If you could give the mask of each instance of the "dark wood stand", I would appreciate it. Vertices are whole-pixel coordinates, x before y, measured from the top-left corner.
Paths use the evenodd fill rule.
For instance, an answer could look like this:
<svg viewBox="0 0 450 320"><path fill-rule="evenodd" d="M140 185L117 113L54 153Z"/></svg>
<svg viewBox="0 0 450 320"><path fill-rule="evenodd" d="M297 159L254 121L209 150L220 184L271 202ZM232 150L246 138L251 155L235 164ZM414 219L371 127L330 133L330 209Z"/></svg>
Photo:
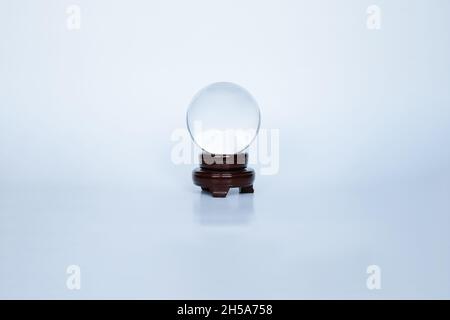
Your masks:
<svg viewBox="0 0 450 320"><path fill-rule="evenodd" d="M241 193L254 193L253 185L255 174L253 169L247 168L248 158L248 153L243 153L231 155L217 155L205 153L200 154L200 167L195 169L192 174L194 184L200 186L203 190L211 193L213 197L226 197L227 194L230 188L239 188Z"/></svg>

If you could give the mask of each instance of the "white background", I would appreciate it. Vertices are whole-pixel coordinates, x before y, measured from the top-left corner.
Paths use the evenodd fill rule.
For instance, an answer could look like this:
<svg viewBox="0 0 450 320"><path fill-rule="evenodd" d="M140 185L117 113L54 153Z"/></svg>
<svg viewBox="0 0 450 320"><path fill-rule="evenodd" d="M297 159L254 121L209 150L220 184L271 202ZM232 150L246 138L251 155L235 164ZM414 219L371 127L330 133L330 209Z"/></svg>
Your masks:
<svg viewBox="0 0 450 320"><path fill-rule="evenodd" d="M450 298L450 160L450 58L450 1L391 1L205 1L10 1L0 0L0 298ZM256 177L254 196L232 193L225 199L213 199L191 184L191 166L172 164L170 133L185 126L185 111L193 95L204 86L215 81L233 81L247 88L260 104L263 128L280 130L280 169L278 175ZM66 288L66 266L79 264L82 274L82 290L72 292ZM371 291L366 288L366 266L376 264L382 268L382 290ZM368 30L366 8L374 3L382 9L382 29ZM81 30L68 30L66 8L74 3L81 8Z"/></svg>

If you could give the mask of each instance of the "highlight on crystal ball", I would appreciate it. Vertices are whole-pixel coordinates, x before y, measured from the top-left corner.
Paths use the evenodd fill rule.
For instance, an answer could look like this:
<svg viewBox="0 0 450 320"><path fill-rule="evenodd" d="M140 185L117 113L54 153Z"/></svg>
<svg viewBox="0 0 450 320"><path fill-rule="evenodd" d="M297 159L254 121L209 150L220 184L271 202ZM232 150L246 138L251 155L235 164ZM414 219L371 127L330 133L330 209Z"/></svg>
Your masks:
<svg viewBox="0 0 450 320"><path fill-rule="evenodd" d="M192 100L187 111L187 126L193 140L200 148L209 153L214 154L236 154L245 150L257 136L260 124L260 111L257 103L251 94L244 88L236 84L228 82L218 82L209 85L198 92Z"/></svg>

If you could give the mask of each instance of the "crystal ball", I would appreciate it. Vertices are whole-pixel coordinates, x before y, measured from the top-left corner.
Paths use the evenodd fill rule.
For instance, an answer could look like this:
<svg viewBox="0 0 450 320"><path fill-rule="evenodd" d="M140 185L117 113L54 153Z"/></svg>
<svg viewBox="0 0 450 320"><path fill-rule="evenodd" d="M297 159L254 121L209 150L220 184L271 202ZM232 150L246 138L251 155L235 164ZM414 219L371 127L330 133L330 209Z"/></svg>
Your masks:
<svg viewBox="0 0 450 320"><path fill-rule="evenodd" d="M228 82L218 82L209 85L201 90L195 95L190 104L187 111L187 127L194 142L203 150L209 153L222 155L239 153L247 149L257 136L260 124L260 111L257 103L251 94L244 88L236 84Z"/></svg>

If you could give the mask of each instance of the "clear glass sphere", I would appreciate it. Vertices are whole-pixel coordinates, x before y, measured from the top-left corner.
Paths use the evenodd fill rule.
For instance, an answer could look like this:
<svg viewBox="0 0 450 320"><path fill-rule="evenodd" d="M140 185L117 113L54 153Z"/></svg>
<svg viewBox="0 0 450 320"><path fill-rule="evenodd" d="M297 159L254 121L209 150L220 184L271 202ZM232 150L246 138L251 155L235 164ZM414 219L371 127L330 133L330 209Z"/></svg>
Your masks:
<svg viewBox="0 0 450 320"><path fill-rule="evenodd" d="M187 112L187 123L188 129L195 143L206 152L214 154L235 154L244 151L256 137L260 126L260 111L257 103L250 93L242 87L233 83L225 82L220 82L209 85L198 92L189 105Z"/></svg>

